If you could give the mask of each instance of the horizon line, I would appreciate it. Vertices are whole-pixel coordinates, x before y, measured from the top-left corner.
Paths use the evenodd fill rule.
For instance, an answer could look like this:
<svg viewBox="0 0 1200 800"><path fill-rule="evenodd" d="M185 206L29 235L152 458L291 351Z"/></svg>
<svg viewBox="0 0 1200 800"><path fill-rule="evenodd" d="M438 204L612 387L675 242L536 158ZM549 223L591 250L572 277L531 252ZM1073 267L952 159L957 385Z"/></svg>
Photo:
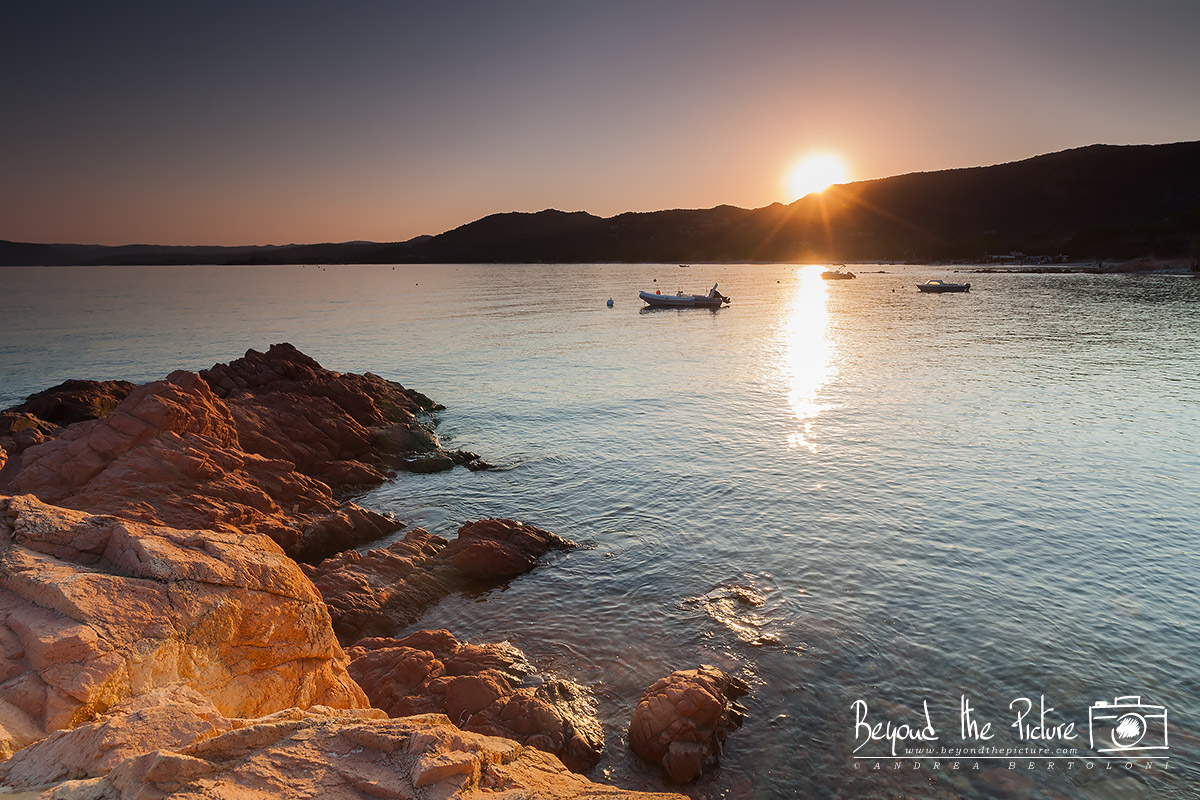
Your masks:
<svg viewBox="0 0 1200 800"><path fill-rule="evenodd" d="M627 210L606 217L583 209L568 211L553 207L548 207L533 211L512 210L492 212L434 234L419 234L406 239L381 241L358 239L330 241L222 245L218 244L158 244L146 242L130 242L109 245L96 243L60 241L56 242L40 242L0 238L0 242L55 247L89 247L118 249L133 247L167 248L228 249L308 247L327 245L398 245L424 238L432 238L492 217L512 215L533 215L551 212L566 214L585 214L605 221L629 214L651 214L675 211L709 211L725 207L745 211L756 211L777 206L791 206L834 188L853 186L919 175L927 175L1006 166L1077 151L1099 148L1135 148L1158 147L1200 143L1200 139L1155 143L1119 144L1095 143L1038 154L1015 160L986 164L907 172L873 178L833 184L820 192L814 192L787 203L776 201L752 209L723 202L709 207L668 208L640 211Z"/></svg>

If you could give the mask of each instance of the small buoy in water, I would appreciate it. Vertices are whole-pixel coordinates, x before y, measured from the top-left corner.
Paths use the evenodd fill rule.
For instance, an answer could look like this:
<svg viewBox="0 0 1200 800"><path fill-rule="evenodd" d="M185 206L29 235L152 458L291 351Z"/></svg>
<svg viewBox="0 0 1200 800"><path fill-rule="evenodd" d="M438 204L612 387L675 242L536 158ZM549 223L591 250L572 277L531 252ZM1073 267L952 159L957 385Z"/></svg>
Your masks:
<svg viewBox="0 0 1200 800"><path fill-rule="evenodd" d="M614 306L614 302L612 298L609 298L606 303L607 307L611 308Z"/></svg>

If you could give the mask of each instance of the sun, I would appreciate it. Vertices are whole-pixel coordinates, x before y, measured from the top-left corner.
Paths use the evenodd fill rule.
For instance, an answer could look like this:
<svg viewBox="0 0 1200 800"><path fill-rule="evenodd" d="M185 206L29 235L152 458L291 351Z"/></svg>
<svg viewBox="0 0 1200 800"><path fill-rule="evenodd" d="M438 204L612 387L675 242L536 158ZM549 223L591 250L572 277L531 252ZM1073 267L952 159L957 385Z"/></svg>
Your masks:
<svg viewBox="0 0 1200 800"><path fill-rule="evenodd" d="M849 176L845 163L837 154L827 153L814 153L806 156L792 165L786 176L786 186L790 200L795 200L815 192L821 192L834 184L848 182Z"/></svg>

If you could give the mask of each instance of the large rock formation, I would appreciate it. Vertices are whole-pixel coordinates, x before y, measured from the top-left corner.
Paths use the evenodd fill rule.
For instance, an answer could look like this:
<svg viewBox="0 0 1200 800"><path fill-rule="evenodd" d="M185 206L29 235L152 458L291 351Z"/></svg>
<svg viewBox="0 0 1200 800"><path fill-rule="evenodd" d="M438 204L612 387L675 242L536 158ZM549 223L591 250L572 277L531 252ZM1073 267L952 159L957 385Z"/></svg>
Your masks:
<svg viewBox="0 0 1200 800"><path fill-rule="evenodd" d="M350 650L350 673L367 694L373 706L395 718L424 713L445 713L460 729L508 738L558 756L571 770L585 772L600 759L604 741L589 693L567 681L537 677L521 652L508 643L475 645L460 643L446 630L423 630L400 639L364 639Z"/></svg>
<svg viewBox="0 0 1200 800"><path fill-rule="evenodd" d="M550 798L644 796L596 785L570 773L551 751L579 770L594 764L603 743L588 695L568 682L538 680L512 647L461 645L444 631L395 640L364 640L356 650L356 673L392 712L446 711L471 732L458 730L442 715L386 720L351 677L331 623L331 608L347 643L367 634L389 636L446 593L470 585L507 580L534 567L542 553L572 544L539 528L504 519L465 524L452 542L417 529L389 548L362 555L350 548L395 530L399 523L338 499L338 493L382 481L390 467L425 471L457 465L483 466L473 454L444 451L419 415L434 408L428 398L373 375L334 374L286 344L196 374L182 371L143 386L69 383L39 396L33 409L0 413L0 492L0 521L0 759L0 783L19 788L58 782L46 795L63 798L260 796L441 797L487 793ZM514 735L530 747L490 734Z"/></svg>
<svg viewBox="0 0 1200 800"><path fill-rule="evenodd" d="M702 665L699 669L677 671L653 684L645 690L635 710L629 729L630 747L644 760L661 766L673 782L680 783L691 780L718 763L727 731L740 726L743 710L734 700L750 691L745 683L712 666Z"/></svg>
<svg viewBox="0 0 1200 800"><path fill-rule="evenodd" d="M227 719L195 697L163 697L163 706L134 707L35 744L0 768L0 782L13 788L47 787L40 796L46 800L146 800L157 798L329 797L350 800L384 798L518 797L533 800L686 800L682 795L637 793L595 784L568 771L556 757L506 739L460 731L442 714L388 720L377 710L337 711L322 707L286 710L260 719Z"/></svg>
<svg viewBox="0 0 1200 800"><path fill-rule="evenodd" d="M459 463L476 469L485 466L475 454L458 451L442 451L433 430L422 424L416 415L439 408L429 397L371 373L361 375L329 371L289 344L276 344L265 353L250 350L241 358L199 373L228 406L242 447L248 452L293 463L300 472L336 487L380 483L385 479L381 471L388 466L408 467L412 462L418 471L426 471L424 459L445 458L444 469Z"/></svg>
<svg viewBox="0 0 1200 800"><path fill-rule="evenodd" d="M328 604L336 633L344 644L350 645L363 637L388 637L415 621L425 608L456 589L476 583L508 580L533 568L540 556L550 550L571 548L573 543L538 527L504 519L488 519L463 525L452 542L416 527L387 548L373 549L364 554L350 550L327 559L315 567L303 566Z"/></svg>
<svg viewBox="0 0 1200 800"><path fill-rule="evenodd" d="M373 375L342 374L326 370L290 345L273 345L266 354L251 351L243 358L198 374L182 371L135 389L105 416L72 424L55 435L37 427L37 418L13 420L9 427L23 425L20 470L5 477L11 492L33 494L53 504L174 527L254 532L270 536L296 559L312 561L376 538L399 527L396 521L336 499L336 493L384 481L387 465L419 461L420 453L480 467L474 454L437 451L438 441L416 415L433 407L429 398ZM0 443L12 456L14 447Z"/></svg>
<svg viewBox="0 0 1200 800"><path fill-rule="evenodd" d="M345 671L346 657L333 636L326 607L296 564L272 540L256 534L221 531L178 530L48 506L31 496L0 497L0 710L0 754L6 755L50 732L78 724L123 701L175 682L194 688L226 716L256 716L293 706L323 705L350 708L367 706L366 697Z"/></svg>

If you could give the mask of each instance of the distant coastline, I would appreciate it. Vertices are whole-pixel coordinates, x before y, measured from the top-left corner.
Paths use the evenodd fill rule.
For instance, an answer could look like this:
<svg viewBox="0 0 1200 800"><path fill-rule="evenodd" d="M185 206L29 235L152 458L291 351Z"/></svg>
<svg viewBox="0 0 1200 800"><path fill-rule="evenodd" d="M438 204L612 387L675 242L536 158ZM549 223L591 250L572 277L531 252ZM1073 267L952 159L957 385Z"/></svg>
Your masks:
<svg viewBox="0 0 1200 800"><path fill-rule="evenodd" d="M922 267L943 268L957 273L976 274L1042 274L1145 275L1200 276L1200 260L1139 258L1130 260L1111 259L1048 265L1036 265L996 266L990 262L968 260L960 261L914 260L900 262L850 261L836 262L854 267L884 267L877 270L860 270L858 274L888 274L888 267ZM0 264L0 268L36 267L41 268L123 266L200 267L257 266L326 266L331 267L356 265L346 262L328 262L324 264L282 263L277 264L207 263L189 263L174 264ZM830 259L823 262L735 261L712 262L696 260L696 265L764 264L794 264L798 266L829 266L837 260ZM536 263L567 265L586 262L494 262L496 266ZM623 265L631 262L588 262L604 264ZM432 266L450 266L448 262L428 264ZM651 265L673 262L642 262Z"/></svg>
<svg viewBox="0 0 1200 800"><path fill-rule="evenodd" d="M435 236L421 236L402 242L364 242L218 247L199 246L43 244L0 240L0 266L340 264L344 263L879 263L983 263L1009 259L1053 267L1063 264L1129 265L1140 259L1180 261L1187 267L1200 258L1200 145L1199 141L1160 145L1116 146L1094 145L1000 165L911 174L834 186L791 203L748 209L725 205L707 209L626 213L605 219L582 211L511 212L491 215Z"/></svg>

